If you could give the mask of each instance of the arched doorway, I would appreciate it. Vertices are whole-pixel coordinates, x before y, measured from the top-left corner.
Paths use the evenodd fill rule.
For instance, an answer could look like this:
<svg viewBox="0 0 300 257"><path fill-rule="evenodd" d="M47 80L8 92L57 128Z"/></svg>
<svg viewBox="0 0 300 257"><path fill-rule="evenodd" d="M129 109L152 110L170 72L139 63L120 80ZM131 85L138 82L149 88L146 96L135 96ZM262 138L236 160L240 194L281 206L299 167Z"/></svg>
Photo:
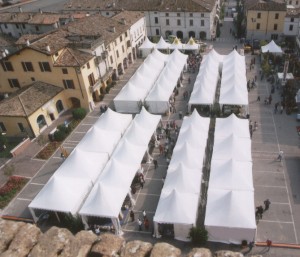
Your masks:
<svg viewBox="0 0 300 257"><path fill-rule="evenodd" d="M189 31L188 35L189 33L189 38L192 38L190 37L195 38L195 32L193 31Z"/></svg>
<svg viewBox="0 0 300 257"><path fill-rule="evenodd" d="M63 105L61 100L58 100L56 103L56 108L58 113L61 113L64 109Z"/></svg>
<svg viewBox="0 0 300 257"><path fill-rule="evenodd" d="M81 107L80 100L78 98L72 97L70 99L72 107L73 108L77 108Z"/></svg>
<svg viewBox="0 0 300 257"><path fill-rule="evenodd" d="M119 64L118 65L118 75L122 75L123 74L123 70L122 63L121 63Z"/></svg>
<svg viewBox="0 0 300 257"><path fill-rule="evenodd" d="M206 40L206 32L202 31L200 33L200 39L204 40L205 38Z"/></svg>
<svg viewBox="0 0 300 257"><path fill-rule="evenodd" d="M47 125L44 115L39 115L37 118L37 124L40 130L45 126Z"/></svg>
<svg viewBox="0 0 300 257"><path fill-rule="evenodd" d="M114 69L112 75L112 80L115 81L118 79L116 69Z"/></svg>
<svg viewBox="0 0 300 257"><path fill-rule="evenodd" d="M132 59L132 53L130 53L129 52L128 57L129 64L132 64L133 60ZM134 49L134 48L133 47L133 49Z"/></svg>
<svg viewBox="0 0 300 257"><path fill-rule="evenodd" d="M123 60L123 65L124 69L127 69L128 67L127 62L128 64L128 60L129 59L125 58Z"/></svg>
<svg viewBox="0 0 300 257"><path fill-rule="evenodd" d="M171 34L172 36L172 31L167 30L165 33L165 37L168 38Z"/></svg>
<svg viewBox="0 0 300 257"><path fill-rule="evenodd" d="M183 39L183 32L181 31L177 31L176 34L177 38L182 39Z"/></svg>

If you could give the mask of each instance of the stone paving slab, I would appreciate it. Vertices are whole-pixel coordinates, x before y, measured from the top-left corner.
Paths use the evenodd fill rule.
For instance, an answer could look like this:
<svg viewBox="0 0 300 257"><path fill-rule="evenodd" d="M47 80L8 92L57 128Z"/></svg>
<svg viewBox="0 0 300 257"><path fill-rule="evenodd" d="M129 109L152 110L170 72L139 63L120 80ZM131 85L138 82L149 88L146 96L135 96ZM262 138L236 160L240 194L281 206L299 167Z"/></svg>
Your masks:
<svg viewBox="0 0 300 257"><path fill-rule="evenodd" d="M285 178L283 173L275 172L267 172L261 171L263 172L253 171L253 178L255 182L256 186L279 186L284 187L285 185Z"/></svg>
<svg viewBox="0 0 300 257"><path fill-rule="evenodd" d="M255 191L255 200L256 206L261 205L263 205L264 200L266 199L270 199L272 203L273 202L284 203L289 203L289 198L288 200L287 192L285 187L274 187L276 186L268 187L263 187L254 185Z"/></svg>
<svg viewBox="0 0 300 257"><path fill-rule="evenodd" d="M18 198L26 199L31 200L33 200L35 197L40 191L44 186L44 184L34 184L29 182L29 183L20 193L17 197Z"/></svg>

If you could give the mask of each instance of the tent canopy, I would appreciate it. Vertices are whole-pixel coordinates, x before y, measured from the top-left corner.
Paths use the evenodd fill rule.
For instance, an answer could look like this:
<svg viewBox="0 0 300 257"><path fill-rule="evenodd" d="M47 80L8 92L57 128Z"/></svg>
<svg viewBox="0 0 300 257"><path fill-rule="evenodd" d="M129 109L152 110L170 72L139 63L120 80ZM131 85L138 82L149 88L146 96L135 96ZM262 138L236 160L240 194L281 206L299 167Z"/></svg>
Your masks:
<svg viewBox="0 0 300 257"><path fill-rule="evenodd" d="M145 39L145 40L139 48L140 49L151 49L155 48L156 44L151 42L147 36Z"/></svg>
<svg viewBox="0 0 300 257"><path fill-rule="evenodd" d="M170 192L166 192L165 193L163 189L153 220L156 222L161 223L166 223L191 224L195 224L197 216L198 202L198 195L196 194L182 193L178 193L175 189Z"/></svg>
<svg viewBox="0 0 300 257"><path fill-rule="evenodd" d="M252 167L252 162L246 162L238 161L231 159L227 160L212 160L211 164L211 168L209 184L209 188L223 189L234 190L243 190L252 191L254 190L253 186Z"/></svg>
<svg viewBox="0 0 300 257"><path fill-rule="evenodd" d="M156 45L156 49L168 49L170 48L170 44L165 41L161 35L160 39Z"/></svg>
<svg viewBox="0 0 300 257"><path fill-rule="evenodd" d="M268 52L273 53L283 53L282 49L272 40L271 42L266 45L261 47L261 51L264 53Z"/></svg>

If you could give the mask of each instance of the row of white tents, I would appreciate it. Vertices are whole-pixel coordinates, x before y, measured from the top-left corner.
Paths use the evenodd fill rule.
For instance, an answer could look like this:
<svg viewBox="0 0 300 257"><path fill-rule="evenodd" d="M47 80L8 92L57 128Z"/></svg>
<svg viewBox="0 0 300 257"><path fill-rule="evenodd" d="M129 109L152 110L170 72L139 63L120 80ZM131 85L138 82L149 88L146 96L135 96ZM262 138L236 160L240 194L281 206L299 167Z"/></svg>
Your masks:
<svg viewBox="0 0 300 257"><path fill-rule="evenodd" d="M145 39L145 40L139 48L143 53L142 55L145 56L147 56L151 50L155 49L164 50L169 50L167 49L174 50L176 49L181 50L199 50L201 45L195 42L195 40L191 37L187 43L185 44L183 43L176 37L172 43L169 43L164 40L162 36L161 36L158 42L159 43L154 43L149 40L147 36Z"/></svg>
<svg viewBox="0 0 300 257"><path fill-rule="evenodd" d="M122 113L138 113L142 105L146 106L151 113L162 114L169 110L169 100L172 95L173 91L177 84L186 63L188 56L183 54L176 50L171 55L164 54L155 49L145 60L143 63L118 94L113 100L116 111Z"/></svg>
<svg viewBox="0 0 300 257"><path fill-rule="evenodd" d="M197 76L191 96L188 104L190 110L192 105L213 105L216 101L215 97L216 91L220 78L221 80L219 102L220 105L239 105L244 106L248 105L248 95L247 86L245 57L239 54L234 50L226 56L218 54L213 48L208 54L204 56L199 72Z"/></svg>
<svg viewBox="0 0 300 257"><path fill-rule="evenodd" d="M103 114L86 134L70 155L58 169L39 193L30 204L29 208L35 221L39 219L35 214L35 210L44 210L74 214L80 214L85 225L88 226L86 216L111 218L117 234L121 233L120 223L118 218L123 202L128 194L131 200L130 185L144 157L145 153L148 153L148 144L154 132L161 117L158 115L153 115L149 113L143 108L139 114L138 113L132 121L132 114L119 114L109 109Z"/></svg>
<svg viewBox="0 0 300 257"><path fill-rule="evenodd" d="M206 209L205 220L205 226L209 235L209 241L239 244L244 240L253 241L256 233L256 228L253 181L252 172L251 141L249 129L249 121L246 119L239 119L233 114L227 118L217 118L216 121L213 151L212 157Z"/></svg>
<svg viewBox="0 0 300 257"><path fill-rule="evenodd" d="M169 165L166 178L154 217L154 235L159 238L158 224L174 224L174 235L177 240L188 241L188 236L190 228L196 225L196 221L198 212L198 206L200 198L203 165L205 158L205 151L207 143L210 119L201 117L195 109L191 116L184 118L175 148L174 147L172 158Z"/></svg>

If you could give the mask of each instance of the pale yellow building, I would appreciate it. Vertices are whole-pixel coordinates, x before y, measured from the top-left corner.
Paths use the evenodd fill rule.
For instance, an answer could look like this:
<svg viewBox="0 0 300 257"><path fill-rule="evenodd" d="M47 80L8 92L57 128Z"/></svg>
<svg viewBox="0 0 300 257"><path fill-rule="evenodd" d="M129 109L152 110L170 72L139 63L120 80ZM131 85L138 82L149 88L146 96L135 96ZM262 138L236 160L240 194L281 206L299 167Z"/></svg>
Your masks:
<svg viewBox="0 0 300 257"><path fill-rule="evenodd" d="M284 22L286 14L286 3L282 2L282 3L271 1L267 1L255 0L257 1L250 0L246 0L244 6L245 4L246 29L246 38L248 39L269 40L282 41L284 34Z"/></svg>
<svg viewBox="0 0 300 257"><path fill-rule="evenodd" d="M62 88L43 82L35 82L30 85L18 90L7 98L0 102L0 128L1 132L6 134L6 136L25 137L36 137L54 121L62 112L70 107L70 104L66 98Z"/></svg>
<svg viewBox="0 0 300 257"><path fill-rule="evenodd" d="M134 18L127 22L123 16L122 20L107 18L100 15L93 15L67 25L57 30L38 36L26 38L24 35L18 42L19 50L14 53L3 51L0 57L0 94L6 97L20 89L24 88L36 81L40 81L57 87L62 90L64 106L64 110L77 107L83 107L88 111L93 109L96 102L101 100L101 95L105 95L107 86L121 74L123 74L136 57L133 51L130 34L130 27L145 16L143 14L134 12ZM56 114L50 119L45 118L47 126L58 117ZM33 135L36 136L40 133L32 126L31 130ZM28 119L29 124L35 124L37 117L33 117L33 120ZM8 129L9 135L18 132L18 131ZM15 127L15 122L12 127Z"/></svg>

